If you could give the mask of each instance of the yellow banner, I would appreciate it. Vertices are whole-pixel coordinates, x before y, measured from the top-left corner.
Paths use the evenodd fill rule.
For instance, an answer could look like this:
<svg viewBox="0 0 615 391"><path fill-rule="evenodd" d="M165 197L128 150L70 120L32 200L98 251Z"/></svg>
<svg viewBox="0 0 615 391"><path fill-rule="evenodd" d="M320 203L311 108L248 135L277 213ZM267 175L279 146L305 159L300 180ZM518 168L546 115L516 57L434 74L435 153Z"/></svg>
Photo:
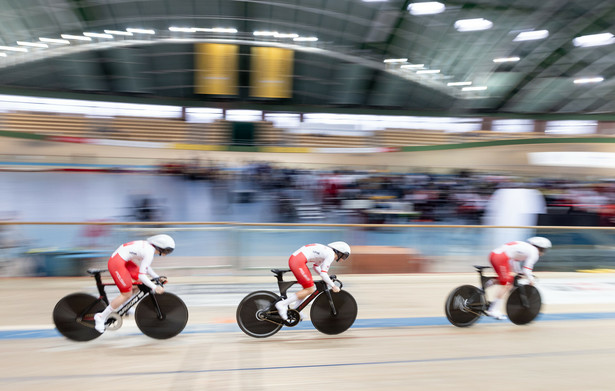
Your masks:
<svg viewBox="0 0 615 391"><path fill-rule="evenodd" d="M201 43L195 45L195 94L223 95L237 95L238 91L237 71L238 67L238 45L220 44Z"/></svg>
<svg viewBox="0 0 615 391"><path fill-rule="evenodd" d="M251 47L251 81L250 96L254 97L269 98L291 98L292 94L292 83L294 52L289 49L285 49L269 47Z"/></svg>

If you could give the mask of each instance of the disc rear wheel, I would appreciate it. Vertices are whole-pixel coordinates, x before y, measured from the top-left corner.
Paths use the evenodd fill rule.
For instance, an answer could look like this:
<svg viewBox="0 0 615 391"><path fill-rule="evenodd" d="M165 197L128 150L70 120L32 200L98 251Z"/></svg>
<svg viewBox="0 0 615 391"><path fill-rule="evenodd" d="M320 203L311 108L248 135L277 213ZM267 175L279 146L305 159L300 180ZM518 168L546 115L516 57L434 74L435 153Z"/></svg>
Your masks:
<svg viewBox="0 0 615 391"><path fill-rule="evenodd" d="M83 293L75 293L66 296L59 301L54 308L53 313L53 320L56 327L61 334L70 339L76 341L90 341L102 335L93 327L95 323L94 318L95 313L101 312L106 308L106 304L101 300L91 295Z"/></svg>
<svg viewBox="0 0 615 391"><path fill-rule="evenodd" d="M278 332L283 327L282 319L280 318L274 305L281 298L276 294L269 291L257 291L249 294L242 300L238 306L236 313L236 320L241 330L248 335L257 338L263 338L268 337Z"/></svg>
<svg viewBox="0 0 615 391"><path fill-rule="evenodd" d="M463 285L453 290L449 295L445 304L445 312L448 319L452 324L458 327L468 327L475 323L480 317L482 313L486 308L486 299L481 289L471 285Z"/></svg>

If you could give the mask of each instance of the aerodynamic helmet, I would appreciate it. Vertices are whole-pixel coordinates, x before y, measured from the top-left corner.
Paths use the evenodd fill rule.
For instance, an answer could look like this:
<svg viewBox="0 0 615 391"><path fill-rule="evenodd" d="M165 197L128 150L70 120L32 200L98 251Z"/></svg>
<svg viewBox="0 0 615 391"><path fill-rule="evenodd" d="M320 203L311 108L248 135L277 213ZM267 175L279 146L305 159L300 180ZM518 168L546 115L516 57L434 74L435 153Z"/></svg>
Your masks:
<svg viewBox="0 0 615 391"><path fill-rule="evenodd" d="M527 240L528 242L529 243L540 249L545 250L546 250L552 247L552 244L550 240L546 238L535 236L537 237L532 237Z"/></svg>
<svg viewBox="0 0 615 391"><path fill-rule="evenodd" d="M337 253L341 254L341 258L340 259L344 260L348 258L349 257L351 252L350 248L348 244L342 241L337 241L335 242L329 243L327 246L331 248Z"/></svg>
<svg viewBox="0 0 615 391"><path fill-rule="evenodd" d="M175 243L172 237L168 235L164 234L155 235L147 238L147 242L154 246L162 254L170 254L175 248Z"/></svg>

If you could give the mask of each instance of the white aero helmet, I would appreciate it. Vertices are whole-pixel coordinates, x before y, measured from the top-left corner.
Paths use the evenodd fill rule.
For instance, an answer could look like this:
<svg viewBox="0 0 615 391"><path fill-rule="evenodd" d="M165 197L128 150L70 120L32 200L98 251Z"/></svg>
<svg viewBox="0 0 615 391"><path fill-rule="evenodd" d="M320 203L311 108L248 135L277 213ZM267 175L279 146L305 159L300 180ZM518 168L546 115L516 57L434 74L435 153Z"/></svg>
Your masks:
<svg viewBox="0 0 615 391"><path fill-rule="evenodd" d="M351 251L349 245L346 243L342 241L338 241L330 243L327 246L331 248L336 252L341 254L341 259L343 260L347 259L350 255Z"/></svg>
<svg viewBox="0 0 615 391"><path fill-rule="evenodd" d="M550 240L544 237L540 237L536 236L532 237L527 240L528 242L529 243L540 249L546 250L552 247L552 244Z"/></svg>
<svg viewBox="0 0 615 391"><path fill-rule="evenodd" d="M163 254L169 254L174 251L175 246L175 242L171 236L164 234L158 234L160 235L155 235L148 238L147 237L147 241Z"/></svg>

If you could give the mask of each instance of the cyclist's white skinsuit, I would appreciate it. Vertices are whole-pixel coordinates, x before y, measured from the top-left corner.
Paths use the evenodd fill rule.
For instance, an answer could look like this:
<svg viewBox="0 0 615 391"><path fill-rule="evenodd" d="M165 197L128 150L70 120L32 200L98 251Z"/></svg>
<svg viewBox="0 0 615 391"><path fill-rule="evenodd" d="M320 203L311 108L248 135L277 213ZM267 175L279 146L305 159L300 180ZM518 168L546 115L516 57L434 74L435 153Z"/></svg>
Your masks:
<svg viewBox="0 0 615 391"><path fill-rule="evenodd" d="M498 275L499 282L503 285L511 283L514 277L510 275L511 271L525 274L529 281L533 282L534 278L532 274L533 268L535 264L538 260L540 255L538 249L534 246L526 242L520 241L513 241L500 246L491 252L490 257L490 261Z"/></svg>
<svg viewBox="0 0 615 391"><path fill-rule="evenodd" d="M305 288L313 286L313 280L306 263L313 262L313 268L327 284L330 288L335 285L327 273L332 263L335 259L335 252L330 247L317 243L303 246L294 252L289 259L289 266L300 284Z"/></svg>
<svg viewBox="0 0 615 391"><path fill-rule="evenodd" d="M150 279L148 275L154 278L159 277L151 267L156 250L150 243L144 240L137 241L129 242L122 245L112 254L108 264L109 270L118 288L123 292L128 292L132 287L132 279L139 280L155 292L156 286ZM138 272L134 260L139 262Z"/></svg>

